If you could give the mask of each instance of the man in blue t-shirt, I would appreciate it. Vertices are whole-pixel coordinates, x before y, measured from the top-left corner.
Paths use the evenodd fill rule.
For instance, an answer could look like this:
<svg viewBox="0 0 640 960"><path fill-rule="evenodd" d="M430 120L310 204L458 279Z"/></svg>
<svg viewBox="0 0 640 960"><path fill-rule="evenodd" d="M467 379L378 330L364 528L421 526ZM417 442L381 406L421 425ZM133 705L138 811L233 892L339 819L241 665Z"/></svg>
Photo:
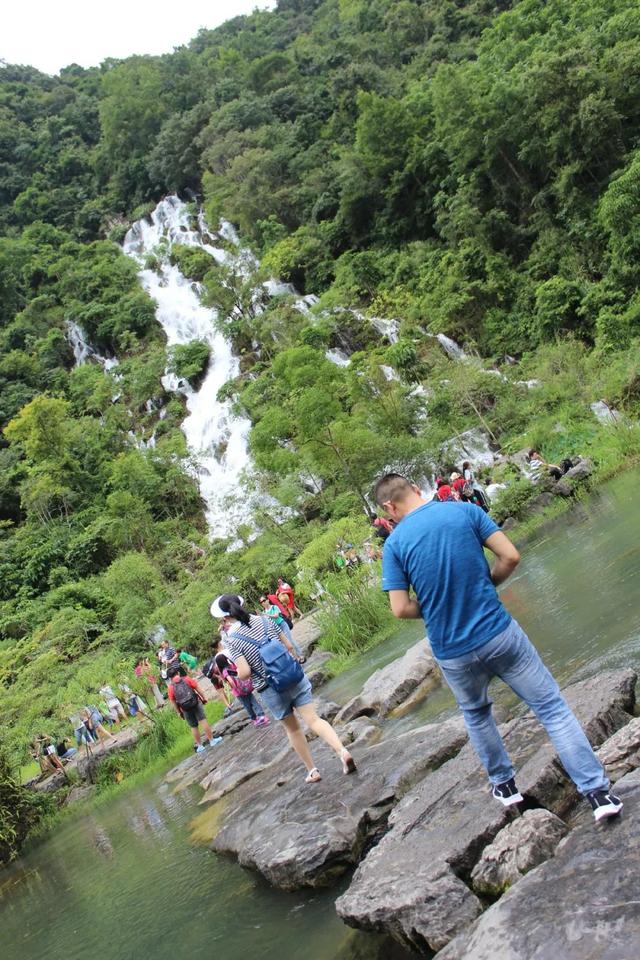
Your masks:
<svg viewBox="0 0 640 960"><path fill-rule="evenodd" d="M495 589L512 573L521 559L516 548L488 515L472 503L427 501L418 488L399 474L386 474L376 484L375 495L377 503L397 525L384 544L382 588L388 592L392 613L400 619L424 619L434 656L463 713L469 737L492 782L494 797L506 806L523 801L514 780L514 770L492 715L488 687L493 676L500 677L534 712L545 727L568 774L590 802L596 821L619 813L623 803L609 790L609 782L579 723L559 692L559 687L523 631L502 604ZM488 548L496 557L490 569L482 547Z"/></svg>

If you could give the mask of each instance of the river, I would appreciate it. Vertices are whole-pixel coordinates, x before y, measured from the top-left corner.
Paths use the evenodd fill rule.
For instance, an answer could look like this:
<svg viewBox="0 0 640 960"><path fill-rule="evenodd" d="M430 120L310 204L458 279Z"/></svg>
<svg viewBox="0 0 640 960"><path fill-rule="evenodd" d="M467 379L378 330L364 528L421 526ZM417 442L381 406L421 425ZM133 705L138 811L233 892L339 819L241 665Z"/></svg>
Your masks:
<svg viewBox="0 0 640 960"><path fill-rule="evenodd" d="M3 920L3 960L81 960L101 954L115 960L223 957L227 960L293 960L305 955L306 960L395 960L406 955L400 948L342 926L332 909L337 890L288 894L275 891L248 872L192 841L190 824L197 813L198 790L176 796L156 778L91 811L71 818L0 876L0 909ZM640 668L640 617L637 586L640 576L640 501L637 496L638 470L619 476L587 505L581 505L546 529L525 549L521 567L501 593L505 602L533 639L560 681L591 675L604 668L629 665ZM326 694L341 701L356 692L372 670L399 655L420 633L419 624L407 624L326 688ZM454 710L450 697L442 689L407 716L387 722L388 731L417 725ZM514 701L499 688L495 699L511 708Z"/></svg>

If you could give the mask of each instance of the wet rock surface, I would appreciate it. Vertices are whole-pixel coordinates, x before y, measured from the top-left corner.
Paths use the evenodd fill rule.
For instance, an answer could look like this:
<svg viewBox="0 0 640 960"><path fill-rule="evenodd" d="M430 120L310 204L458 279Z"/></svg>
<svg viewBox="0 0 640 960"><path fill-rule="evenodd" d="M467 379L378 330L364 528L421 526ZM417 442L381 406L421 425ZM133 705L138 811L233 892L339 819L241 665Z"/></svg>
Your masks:
<svg viewBox="0 0 640 960"><path fill-rule="evenodd" d="M427 776L402 799L389 816L389 831L358 867L348 891L335 903L339 914L348 924L387 932L406 945L424 953L441 949L448 938L467 927L470 914L482 907L467 884L483 849L518 815L513 807L506 809L491 797L484 771L468 744L458 755ZM529 714L503 727L505 743L518 772L517 777L520 790L554 812L570 808L578 799L575 789L560 766L543 730ZM601 743L605 736L630 721L634 700L635 673L626 670L611 672L570 686L565 693L594 742ZM456 877L463 888L454 899L449 891Z"/></svg>
<svg viewBox="0 0 640 960"><path fill-rule="evenodd" d="M528 810L500 831L493 842L486 847L471 874L471 882L474 890L480 894L499 895L519 880L525 874L551 857L561 839L566 835L568 828L564 822L549 811L542 809Z"/></svg>
<svg viewBox="0 0 640 960"><path fill-rule="evenodd" d="M637 851L640 845L640 770L636 769L616 783L616 789L626 806L620 816L596 826L587 810L580 814L579 822L557 849L554 857L529 873L483 914L470 930L459 936L437 955L439 960L557 960L631 960L640 954L640 872L637 867Z"/></svg>
<svg viewBox="0 0 640 960"><path fill-rule="evenodd" d="M337 716L337 722L343 722L364 715L385 717L410 698L412 704L424 698L432 688L440 683L440 673L426 640L422 639L407 650L405 655L373 673L364 686L361 692L344 706Z"/></svg>
<svg viewBox="0 0 640 960"><path fill-rule="evenodd" d="M456 718L441 724L431 724L398 737L353 750L359 768L357 773L344 777L338 759L324 743L315 740L312 746L314 759L324 778L317 784L305 784L305 770L290 750L282 762L247 781L230 795L216 824L217 832L212 844L213 850L233 855L243 864L259 871L270 883L283 889L328 885L359 859L365 847L383 832L392 806L422 776L458 751L466 738L461 719Z"/></svg>

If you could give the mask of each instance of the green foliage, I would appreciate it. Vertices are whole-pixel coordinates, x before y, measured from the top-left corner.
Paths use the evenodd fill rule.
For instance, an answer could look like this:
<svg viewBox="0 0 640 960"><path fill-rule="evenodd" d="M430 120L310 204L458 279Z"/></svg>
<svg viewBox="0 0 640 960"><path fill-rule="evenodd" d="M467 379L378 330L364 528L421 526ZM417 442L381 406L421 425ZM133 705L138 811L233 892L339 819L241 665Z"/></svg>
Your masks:
<svg viewBox="0 0 640 960"><path fill-rule="evenodd" d="M540 492L535 484L525 479L518 479L517 481L509 485L506 490L500 491L500 495L492 505L492 514L499 524L509 517L519 520L526 516L528 504Z"/></svg>
<svg viewBox="0 0 640 960"><path fill-rule="evenodd" d="M252 604L278 574L298 571L304 599L328 581L327 642L342 656L361 648L390 623L385 599L364 577L331 577L336 541L360 543L369 531L370 489L378 473L391 467L420 478L449 458L447 440L477 426L506 453L536 444L549 459L589 453L602 477L639 455L640 379L640 158L640 16L633 0L523 0L519 2L384 0L281 2L274 9L231 21L163 57L136 56L87 71L74 65L53 78L21 66L0 66L0 621L0 699L8 756L18 762L35 729L66 730L68 711L127 670L157 624L204 656L213 630L207 607L212 596L233 584ZM160 381L166 366L196 386L206 370L209 348L199 342L166 350L150 299L139 286L136 264L117 248L131 218L145 216L163 193L200 191L212 229L225 216L264 259L259 269L251 255L232 269L197 248L174 243L170 257L186 277L198 283L240 359L238 375L219 392L252 421L249 442L255 468L237 494L251 499L252 520L228 553L229 540L207 541L199 493L186 468L182 397L166 395ZM91 361L74 368L67 324L76 322L98 352L119 358L116 374ZM534 489L511 475L495 515L523 516ZM261 283L274 277L320 297L320 305L302 312L293 293L270 298ZM601 428L589 408L599 398L622 411L619 425ZM433 333L457 337L469 354L463 363L447 358ZM400 336L392 345L370 317L397 317Z"/></svg>
<svg viewBox="0 0 640 960"><path fill-rule="evenodd" d="M215 268L215 262L206 252L199 247L195 247L176 243L174 243L171 248L169 259L171 263L177 265L183 275L194 281L201 282L209 271Z"/></svg>
<svg viewBox="0 0 640 960"><path fill-rule="evenodd" d="M12 774L5 755L0 753L0 865L4 865L16 858L25 839L52 806L51 798L43 795L39 795L22 787Z"/></svg>
<svg viewBox="0 0 640 960"><path fill-rule="evenodd" d="M366 565L351 575L344 573L334 574L326 579L321 609L318 615L318 623L322 631L321 646L342 660L362 652L392 632L396 622L390 610L387 597L380 589L377 582L372 584L370 568Z"/></svg>
<svg viewBox="0 0 640 960"><path fill-rule="evenodd" d="M209 360L210 348L206 341L195 340L183 345L179 344L171 347L169 351L168 369L179 377L186 380L197 390L206 372Z"/></svg>

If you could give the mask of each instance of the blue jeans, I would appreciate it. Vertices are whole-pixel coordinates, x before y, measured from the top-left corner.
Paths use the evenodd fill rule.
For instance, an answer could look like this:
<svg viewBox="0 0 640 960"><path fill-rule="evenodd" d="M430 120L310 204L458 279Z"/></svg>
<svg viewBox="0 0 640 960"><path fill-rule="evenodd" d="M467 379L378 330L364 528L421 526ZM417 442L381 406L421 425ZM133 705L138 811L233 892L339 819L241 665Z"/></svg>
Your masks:
<svg viewBox="0 0 640 960"><path fill-rule="evenodd" d="M245 695L237 696L237 698L242 704L249 716L251 720L253 720L260 716L264 716L264 711L252 693L250 693Z"/></svg>
<svg viewBox="0 0 640 960"><path fill-rule="evenodd" d="M301 649L294 639L292 633L291 629L286 622L283 620L277 624L277 628L284 634L292 645L298 657L302 657L303 655Z"/></svg>
<svg viewBox="0 0 640 960"><path fill-rule="evenodd" d="M492 678L498 676L530 707L546 730L566 771L582 794L609 787L609 781L578 721L560 693L558 685L518 623L513 619L506 629L488 642L466 654L455 658L438 660L439 666L463 713L470 740L494 785L505 782L514 776L514 769L492 715L488 687Z"/></svg>

